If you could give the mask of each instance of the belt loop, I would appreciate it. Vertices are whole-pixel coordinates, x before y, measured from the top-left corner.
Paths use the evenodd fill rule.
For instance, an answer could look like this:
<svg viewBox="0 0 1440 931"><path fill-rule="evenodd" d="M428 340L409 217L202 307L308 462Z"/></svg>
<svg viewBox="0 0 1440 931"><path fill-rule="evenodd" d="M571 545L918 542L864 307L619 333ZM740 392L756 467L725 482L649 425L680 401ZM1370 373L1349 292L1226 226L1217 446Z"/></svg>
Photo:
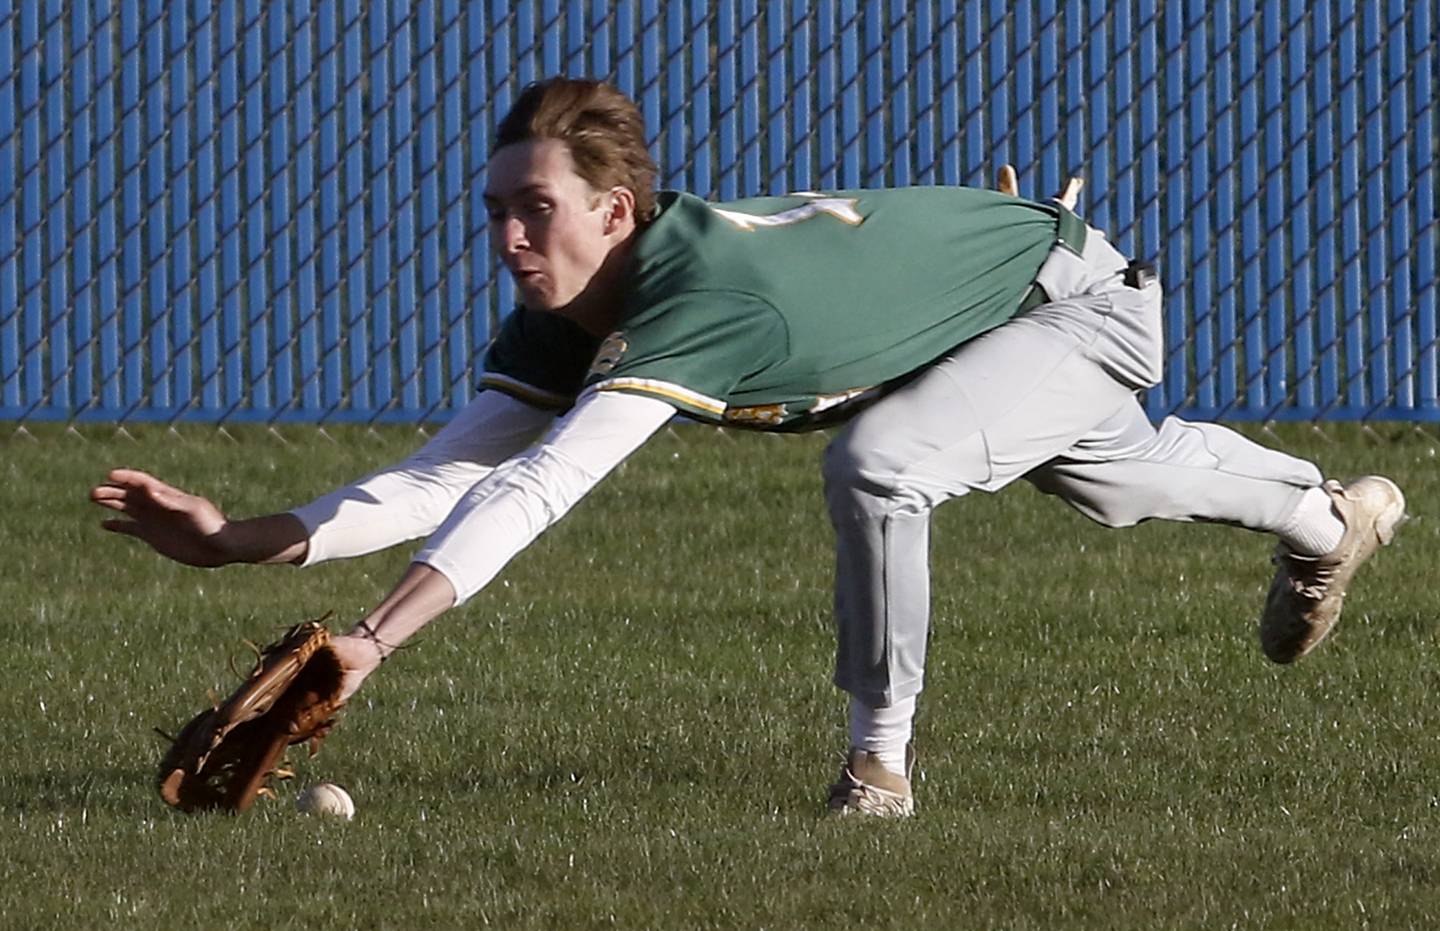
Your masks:
<svg viewBox="0 0 1440 931"><path fill-rule="evenodd" d="M1154 264L1133 259L1124 271L1124 284L1134 289L1142 290L1157 279L1157 272Z"/></svg>

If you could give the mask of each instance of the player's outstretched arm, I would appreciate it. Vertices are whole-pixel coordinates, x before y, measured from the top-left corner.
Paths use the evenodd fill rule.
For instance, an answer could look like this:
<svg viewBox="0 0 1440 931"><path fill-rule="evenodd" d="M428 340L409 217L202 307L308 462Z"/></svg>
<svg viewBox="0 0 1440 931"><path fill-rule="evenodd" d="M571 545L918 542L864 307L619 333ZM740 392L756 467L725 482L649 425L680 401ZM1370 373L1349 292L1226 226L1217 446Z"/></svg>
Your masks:
<svg viewBox="0 0 1440 931"><path fill-rule="evenodd" d="M346 635L331 640L346 672L341 697L348 697L382 660L432 619L482 590L518 552L525 548L673 416L674 408L659 399L608 392L591 392L540 443L497 468L461 498L388 596Z"/></svg>
<svg viewBox="0 0 1440 931"><path fill-rule="evenodd" d="M305 566L362 555L431 534L461 496L506 460L528 448L554 419L554 411L542 409L496 390L484 390L419 450L403 460L291 510L308 533L308 547L302 561Z"/></svg>
<svg viewBox="0 0 1440 931"><path fill-rule="evenodd" d="M403 461L329 493L289 512L242 520L230 519L209 499L182 490L138 469L115 469L90 494L92 501L123 516L102 523L104 529L143 540L159 553L189 566L213 567L236 563L313 563L369 553L432 532L458 498L498 464L527 447L554 415L494 391L483 392L422 448Z"/></svg>
<svg viewBox="0 0 1440 931"><path fill-rule="evenodd" d="M305 527L291 514L279 514L245 520L229 520L211 500L184 491L144 471L121 468L110 471L105 481L90 491L91 501L122 515L102 522L103 529L140 539L162 555L184 564L201 567L216 567L238 562L261 563L293 562L304 557L307 537Z"/></svg>
<svg viewBox="0 0 1440 931"><path fill-rule="evenodd" d="M347 701L361 685L404 641L428 623L456 604L457 596L454 587L444 575L431 567L420 563L412 563L395 587L367 618L345 635L333 637L330 642L340 662L343 673L339 698Z"/></svg>

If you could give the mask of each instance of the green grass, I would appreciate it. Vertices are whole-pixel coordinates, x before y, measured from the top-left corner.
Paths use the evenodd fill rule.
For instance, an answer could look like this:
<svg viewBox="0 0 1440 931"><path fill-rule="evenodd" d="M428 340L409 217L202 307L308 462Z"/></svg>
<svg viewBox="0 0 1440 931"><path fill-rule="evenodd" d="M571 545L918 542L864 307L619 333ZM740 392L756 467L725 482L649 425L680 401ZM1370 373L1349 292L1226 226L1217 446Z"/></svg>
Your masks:
<svg viewBox="0 0 1440 931"><path fill-rule="evenodd" d="M824 437L776 438L681 428L657 438L472 602L434 624L362 690L319 758L300 763L301 783L330 780L349 787L361 812L351 824L307 820L292 811L293 788L244 817L173 815L152 792L160 745L150 728L171 728L232 682L226 663L294 621L333 609L348 622L380 597L406 564L408 548L320 568L181 569L100 530L84 492L112 464L150 468L245 515L300 502L408 450L413 430L258 431L134 430L134 439L91 426L79 436L48 428L0 442L7 498L0 540L6 650L0 656L0 871L0 927L999 928L1433 927L1440 918L1440 719L1436 704L1436 440L1415 432L1283 431L1279 440L1340 476L1383 470L1406 486L1415 519L1361 576L1336 636L1303 664L1279 669L1261 659L1252 628L1269 574L1267 540L1234 529L1154 524L1106 532L1026 487L954 503L936 516L934 643L918 727L920 816L906 824L835 822L821 818L821 800L844 746L843 697L830 686L830 541L815 470Z"/></svg>

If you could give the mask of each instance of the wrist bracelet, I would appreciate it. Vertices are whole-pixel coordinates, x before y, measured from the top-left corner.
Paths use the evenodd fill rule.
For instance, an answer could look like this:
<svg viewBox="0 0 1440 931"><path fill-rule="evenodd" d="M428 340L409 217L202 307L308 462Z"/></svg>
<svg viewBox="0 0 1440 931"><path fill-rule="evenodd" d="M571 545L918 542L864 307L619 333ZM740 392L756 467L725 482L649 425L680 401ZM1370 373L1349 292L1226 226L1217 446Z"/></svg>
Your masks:
<svg viewBox="0 0 1440 931"><path fill-rule="evenodd" d="M364 636L374 644L380 656L380 662L383 663L388 660L390 654L400 649L400 645L388 643L380 638L375 630L369 626L367 620L363 619L357 622L357 626Z"/></svg>

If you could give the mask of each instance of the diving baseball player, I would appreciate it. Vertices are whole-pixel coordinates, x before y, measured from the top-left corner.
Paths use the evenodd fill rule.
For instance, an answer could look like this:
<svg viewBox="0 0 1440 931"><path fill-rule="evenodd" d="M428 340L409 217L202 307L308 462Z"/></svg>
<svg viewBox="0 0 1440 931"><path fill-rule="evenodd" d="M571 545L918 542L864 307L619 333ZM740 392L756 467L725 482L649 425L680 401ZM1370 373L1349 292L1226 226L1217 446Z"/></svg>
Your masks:
<svg viewBox="0 0 1440 931"><path fill-rule="evenodd" d="M1352 574L1393 533L1405 510L1396 484L1377 475L1339 486L1306 461L1262 447L1221 426L1168 419L1156 429L1135 398L1161 377L1161 288L1149 268L1129 261L1062 204L961 187L838 191L713 204L683 193L657 192L640 114L630 99L604 83L558 78L528 87L499 127L484 186L492 241L522 296L487 355L481 391L469 406L412 457L284 514L231 521L211 503L138 471L114 470L91 497L122 515L104 524L185 563L280 562L312 565L426 537L394 591L334 645L344 661L348 695L418 628L482 590L508 562L677 412L723 426L785 431L844 424L823 458L825 497L836 538L836 684L849 695L850 751L827 802L834 812L906 817L914 811L908 751L917 696L922 689L929 618L928 537L931 511L950 499L1024 479L1106 526L1124 527L1152 518L1232 524L1278 537L1277 571L1259 622L1262 648L1276 662L1291 662L1313 648L1335 624Z"/></svg>

